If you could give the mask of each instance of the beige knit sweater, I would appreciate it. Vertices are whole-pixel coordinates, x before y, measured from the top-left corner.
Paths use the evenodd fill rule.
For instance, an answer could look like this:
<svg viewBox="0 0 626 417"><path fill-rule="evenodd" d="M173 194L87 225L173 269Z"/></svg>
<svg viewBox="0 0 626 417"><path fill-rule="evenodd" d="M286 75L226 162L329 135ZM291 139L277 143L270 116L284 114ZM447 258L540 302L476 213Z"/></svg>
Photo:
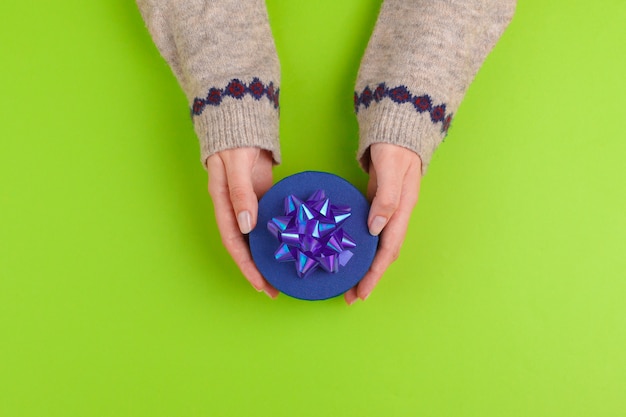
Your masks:
<svg viewBox="0 0 626 417"><path fill-rule="evenodd" d="M359 124L360 136L357 156L364 169L368 169L368 149L371 144L381 142L396 144L412 150L421 156L424 173L434 151L444 137L466 91L482 63L512 18L516 0L384 0L376 25L363 58L356 82L354 104ZM202 161L215 152L236 147L253 146L271 151L277 164L281 161L278 135L280 68L264 0L137 0L141 13L158 48L171 67L188 98L196 132L200 141Z"/></svg>

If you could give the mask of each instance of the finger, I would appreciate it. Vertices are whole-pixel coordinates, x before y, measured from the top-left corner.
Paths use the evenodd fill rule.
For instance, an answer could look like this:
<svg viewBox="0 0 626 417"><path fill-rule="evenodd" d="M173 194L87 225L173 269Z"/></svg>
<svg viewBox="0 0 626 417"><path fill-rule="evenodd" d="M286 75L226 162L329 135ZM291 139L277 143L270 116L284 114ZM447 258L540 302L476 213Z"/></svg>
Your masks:
<svg viewBox="0 0 626 417"><path fill-rule="evenodd" d="M262 276L253 262L249 248L237 225L230 202L228 193L225 189L219 196L214 196L213 199L215 206L216 218L222 241L224 246L248 281L259 291L264 290L270 297L274 298L278 295L278 291L273 288Z"/></svg>
<svg viewBox="0 0 626 417"><path fill-rule="evenodd" d="M226 183L227 179L224 166L219 156L215 155L207 159L207 166L209 170L209 189L215 208L216 219L222 242L226 249L233 259L245 277L257 291L265 291L268 296L274 298L278 295L278 291L267 282L262 276L256 267L252 259L248 246L239 230L230 199L230 195Z"/></svg>
<svg viewBox="0 0 626 417"><path fill-rule="evenodd" d="M350 289L344 294L344 298L345 302L349 305L352 305L354 302L358 300L357 289L358 288L354 287Z"/></svg>
<svg viewBox="0 0 626 417"><path fill-rule="evenodd" d="M254 191L259 200L271 187L273 183L273 175L272 171L273 165L272 153L266 150L261 150L252 172L252 179ZM279 295L279 291L266 281L265 291L271 298L275 298Z"/></svg>
<svg viewBox="0 0 626 417"><path fill-rule="evenodd" d="M248 149L236 149L222 152L227 181L230 200L232 205L232 209L235 214L240 232L247 235L256 225L258 206L258 201L254 189L252 178L252 173L255 159L258 154L258 150Z"/></svg>
<svg viewBox="0 0 626 417"><path fill-rule="evenodd" d="M367 200L371 203L376 193L377 185L377 175L376 170L373 164L370 164L369 173L369 179L367 187L367 192L366 194Z"/></svg>
<svg viewBox="0 0 626 417"><path fill-rule="evenodd" d="M381 236L381 242L369 270L356 288L357 296L362 300L366 300L380 280L383 274L392 263L397 259L404 236L402 229L404 223L408 222L402 218L408 216L403 216L398 213L388 222L387 226Z"/></svg>
<svg viewBox="0 0 626 417"><path fill-rule="evenodd" d="M418 172L411 168L407 174L399 206L383 232L380 239L380 244L375 257L369 270L356 288L358 297L363 300L367 298L380 280L383 274L392 263L398 258L402 244L404 240L412 211L417 201L419 190L420 177Z"/></svg>
<svg viewBox="0 0 626 417"><path fill-rule="evenodd" d="M403 187L403 183L409 164L407 160L403 158L390 159L395 155L392 153L383 153L375 165L379 168L374 170L376 178L376 189L368 217L368 225L370 234L376 236L380 234L394 214L400 204L400 201Z"/></svg>
<svg viewBox="0 0 626 417"><path fill-rule="evenodd" d="M272 171L273 165L272 153L266 150L261 150L257 161L254 165L252 173L252 177L254 192L259 200L271 187L273 183L273 175Z"/></svg>

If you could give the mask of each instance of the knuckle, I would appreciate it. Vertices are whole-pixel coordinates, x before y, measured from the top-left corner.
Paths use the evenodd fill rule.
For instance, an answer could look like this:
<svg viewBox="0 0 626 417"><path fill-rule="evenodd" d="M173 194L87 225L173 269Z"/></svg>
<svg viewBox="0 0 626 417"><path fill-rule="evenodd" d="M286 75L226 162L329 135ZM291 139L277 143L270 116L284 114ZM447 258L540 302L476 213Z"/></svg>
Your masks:
<svg viewBox="0 0 626 417"><path fill-rule="evenodd" d="M389 259L389 263L393 263L394 262L399 258L400 252L400 247L395 245L392 246L383 248L384 253L387 259Z"/></svg>
<svg viewBox="0 0 626 417"><path fill-rule="evenodd" d="M236 184L238 185L232 185L229 187L229 191L231 199L233 202L244 201L246 200L249 194L249 190L247 186Z"/></svg>
<svg viewBox="0 0 626 417"><path fill-rule="evenodd" d="M246 276L251 277L256 267L255 266L251 259L245 258L246 259L241 259L239 262L239 267L240 269Z"/></svg>
<svg viewBox="0 0 626 417"><path fill-rule="evenodd" d="M208 191L211 196L218 194L219 190L219 186L216 182L215 180L210 179L208 183Z"/></svg>
<svg viewBox="0 0 626 417"><path fill-rule="evenodd" d="M208 184L207 188L210 195L214 198L219 197L225 194L227 190L226 183L217 178L209 177Z"/></svg>
<svg viewBox="0 0 626 417"><path fill-rule="evenodd" d="M372 264L371 268L370 268L373 273L376 277L381 277L384 272L386 268L378 263L376 264Z"/></svg>
<svg viewBox="0 0 626 417"><path fill-rule="evenodd" d="M213 154L206 158L206 165L208 169L210 174L222 166L222 161L219 155L220 154Z"/></svg>
<svg viewBox="0 0 626 417"><path fill-rule="evenodd" d="M240 236L233 234L226 234L221 236L221 241L223 245L231 255L231 256L235 256L237 253L236 248L238 241L240 238Z"/></svg>
<svg viewBox="0 0 626 417"><path fill-rule="evenodd" d="M398 203L397 198L393 195L389 194L389 195L380 196L377 202L377 205L380 210L385 213L393 213L398 207Z"/></svg>
<svg viewBox="0 0 626 417"><path fill-rule="evenodd" d="M226 248L229 253L231 252L231 243L232 239L222 236L221 241L222 245Z"/></svg>

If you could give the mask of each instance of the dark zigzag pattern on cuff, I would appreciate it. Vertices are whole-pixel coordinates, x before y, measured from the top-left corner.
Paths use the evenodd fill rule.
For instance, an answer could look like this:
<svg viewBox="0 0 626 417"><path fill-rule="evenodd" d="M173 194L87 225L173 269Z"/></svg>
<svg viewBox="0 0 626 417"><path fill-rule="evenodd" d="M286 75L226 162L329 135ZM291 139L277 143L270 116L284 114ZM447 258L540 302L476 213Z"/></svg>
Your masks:
<svg viewBox="0 0 626 417"><path fill-rule="evenodd" d="M202 98L196 97L191 107L191 115L196 116L200 115L208 105L213 106L219 106L225 97L230 97L234 99L240 100L246 95L250 95L257 101L265 97L268 99L275 109L279 109L279 88L275 88L273 82L266 85L255 77L248 85L238 79L232 79L225 88L217 88L213 87L209 89L206 97Z"/></svg>
<svg viewBox="0 0 626 417"><path fill-rule="evenodd" d="M361 105L368 108L372 102L379 102L386 97L399 104L406 103L411 103L418 113L429 112L431 121L435 124L442 123L441 132L447 133L453 117L452 113L446 114L446 103L433 105L433 101L428 94L418 95L413 95L406 86L402 85L391 88L387 87L385 83L381 83L373 90L367 85L359 95L355 90L354 97L354 109L357 114Z"/></svg>

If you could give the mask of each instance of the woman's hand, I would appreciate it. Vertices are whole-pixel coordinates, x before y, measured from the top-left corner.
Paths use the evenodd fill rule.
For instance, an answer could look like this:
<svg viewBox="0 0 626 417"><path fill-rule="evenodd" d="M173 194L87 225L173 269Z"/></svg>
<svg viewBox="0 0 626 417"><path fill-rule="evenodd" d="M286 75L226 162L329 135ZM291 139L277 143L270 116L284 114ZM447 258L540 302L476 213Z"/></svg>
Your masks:
<svg viewBox="0 0 626 417"><path fill-rule="evenodd" d="M345 293L344 297L347 304L352 304L358 299L365 300L374 288L389 265L397 259L406 233L411 213L417 202L421 177L421 159L416 153L406 148L386 143L375 143L370 148L369 180L367 194L372 203L368 218L368 226L371 235L380 235L379 246L371 267L359 284Z"/></svg>
<svg viewBox="0 0 626 417"><path fill-rule="evenodd" d="M214 204L216 220L223 244L245 277L257 291L263 291L272 298L276 298L279 292L264 279L254 264L248 245L244 238L256 226L258 209L258 200L272 185L272 158L270 152L256 148L238 148L220 152L212 155L207 160L207 166L209 174L209 181L208 188Z"/></svg>

